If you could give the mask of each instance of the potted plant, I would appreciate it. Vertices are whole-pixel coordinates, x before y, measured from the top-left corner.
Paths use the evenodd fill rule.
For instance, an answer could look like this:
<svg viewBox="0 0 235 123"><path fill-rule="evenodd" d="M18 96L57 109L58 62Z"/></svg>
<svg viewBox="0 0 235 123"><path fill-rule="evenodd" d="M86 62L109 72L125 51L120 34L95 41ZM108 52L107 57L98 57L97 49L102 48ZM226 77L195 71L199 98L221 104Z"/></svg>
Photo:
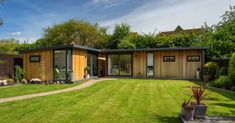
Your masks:
<svg viewBox="0 0 235 123"><path fill-rule="evenodd" d="M184 103L182 105L181 114L184 118L186 121L193 120L194 115L194 111L195 109L193 103L191 102L192 96L191 96L189 100L186 102L185 100Z"/></svg>
<svg viewBox="0 0 235 123"><path fill-rule="evenodd" d="M142 78L142 75L140 71L137 76L138 78Z"/></svg>
<svg viewBox="0 0 235 123"><path fill-rule="evenodd" d="M205 97L207 94L205 93L205 89L201 87L192 87L191 90L192 88L193 95L192 95L196 101L195 108L194 117L199 118L204 118L206 114L207 108L207 106L203 103L201 102Z"/></svg>
<svg viewBox="0 0 235 123"><path fill-rule="evenodd" d="M84 77L85 79L89 79L90 77L89 72L88 74L89 68L88 66L84 68Z"/></svg>

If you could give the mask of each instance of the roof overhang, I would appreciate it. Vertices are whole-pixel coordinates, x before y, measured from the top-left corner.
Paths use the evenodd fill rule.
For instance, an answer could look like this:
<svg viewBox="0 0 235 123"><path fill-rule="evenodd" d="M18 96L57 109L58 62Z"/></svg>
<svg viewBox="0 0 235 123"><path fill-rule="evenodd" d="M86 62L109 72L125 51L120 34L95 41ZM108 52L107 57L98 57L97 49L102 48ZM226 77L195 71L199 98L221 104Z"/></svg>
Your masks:
<svg viewBox="0 0 235 123"><path fill-rule="evenodd" d="M151 52L152 51L165 51L182 50L206 50L209 48L205 47L183 47L167 48L149 48L133 49L100 49L90 48L85 46L77 45L65 45L61 46L55 46L40 48L34 48L23 51L26 52L42 50L51 50L68 49L72 49L72 48L85 50L101 53L110 53L129 52L147 51Z"/></svg>

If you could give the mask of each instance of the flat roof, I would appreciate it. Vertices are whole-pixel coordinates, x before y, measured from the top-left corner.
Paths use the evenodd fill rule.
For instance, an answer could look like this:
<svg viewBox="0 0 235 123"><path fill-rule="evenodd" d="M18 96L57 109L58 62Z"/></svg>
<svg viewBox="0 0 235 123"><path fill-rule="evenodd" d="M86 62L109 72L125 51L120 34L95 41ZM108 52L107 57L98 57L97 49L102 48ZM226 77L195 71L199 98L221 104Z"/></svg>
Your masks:
<svg viewBox="0 0 235 123"><path fill-rule="evenodd" d="M206 50L209 48L205 47L176 47L174 48L148 48L134 49L103 49L102 52L108 52L106 53L111 52L127 52L142 51L167 51L172 50L170 51L175 50Z"/></svg>
<svg viewBox="0 0 235 123"><path fill-rule="evenodd" d="M62 45L60 46L51 46L39 48L31 48L24 51L25 52L31 51L46 50L63 49L74 48L87 50L92 51L100 52L100 49L89 48L89 47L78 45Z"/></svg>
<svg viewBox="0 0 235 123"><path fill-rule="evenodd" d="M24 51L26 52L33 51L44 50L53 49L51 50L58 49L63 49L74 48L86 50L91 51L107 53L120 52L126 52L143 51L161 51L178 50L206 50L209 48L205 47L182 47L166 48L148 48L132 49L100 49L90 48L85 46L77 45L63 45L61 46L53 46L41 48L34 48L26 50Z"/></svg>

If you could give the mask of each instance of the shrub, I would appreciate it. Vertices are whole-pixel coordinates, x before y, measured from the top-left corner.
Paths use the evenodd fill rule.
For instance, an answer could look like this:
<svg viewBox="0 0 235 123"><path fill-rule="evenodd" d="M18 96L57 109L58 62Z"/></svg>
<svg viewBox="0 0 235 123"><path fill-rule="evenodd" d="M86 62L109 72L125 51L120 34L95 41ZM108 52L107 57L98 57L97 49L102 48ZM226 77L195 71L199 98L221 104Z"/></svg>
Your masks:
<svg viewBox="0 0 235 123"><path fill-rule="evenodd" d="M8 84L11 85L14 83L14 79L10 78L8 78L7 81Z"/></svg>
<svg viewBox="0 0 235 123"><path fill-rule="evenodd" d="M15 80L16 78L17 82L20 82L20 79L21 81L24 73L24 71L20 66L16 65L15 68Z"/></svg>
<svg viewBox="0 0 235 123"><path fill-rule="evenodd" d="M23 78L21 81L22 84L27 84L29 82L27 80Z"/></svg>
<svg viewBox="0 0 235 123"><path fill-rule="evenodd" d="M228 75L228 68L224 67L222 67L221 69L220 67L219 74L220 75L224 75L222 76L227 75Z"/></svg>
<svg viewBox="0 0 235 123"><path fill-rule="evenodd" d="M220 88L225 87L226 89L230 87L226 87L229 86L231 87L232 83L232 79L231 81L230 77L226 76L221 76L216 80L214 81L213 86L216 87Z"/></svg>
<svg viewBox="0 0 235 123"><path fill-rule="evenodd" d="M235 87L234 85L231 89L231 91L234 91L235 93Z"/></svg>
<svg viewBox="0 0 235 123"><path fill-rule="evenodd" d="M228 72L229 77L233 80L234 83L235 79L235 53L233 53L229 63L229 67Z"/></svg>
<svg viewBox="0 0 235 123"><path fill-rule="evenodd" d="M207 63L206 63L204 67L205 69L205 73L209 75L211 80L214 80L216 78L218 71L219 68L217 63L215 62L209 62Z"/></svg>

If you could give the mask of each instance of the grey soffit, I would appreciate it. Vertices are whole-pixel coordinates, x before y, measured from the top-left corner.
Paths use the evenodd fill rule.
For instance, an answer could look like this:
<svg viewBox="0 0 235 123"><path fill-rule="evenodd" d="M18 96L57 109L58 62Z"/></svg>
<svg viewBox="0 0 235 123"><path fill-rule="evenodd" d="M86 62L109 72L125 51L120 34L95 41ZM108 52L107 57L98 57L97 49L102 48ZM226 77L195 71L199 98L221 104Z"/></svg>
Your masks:
<svg viewBox="0 0 235 123"><path fill-rule="evenodd" d="M25 52L30 51L46 50L50 49L54 50L52 49L63 49L74 48L86 50L97 52L106 53L110 53L117 52L115 53L122 52L127 52L144 51L164 51L181 50L206 50L209 48L205 47L185 47L169 48L150 48L134 49L100 49L90 48L85 46L77 45L65 45L61 46L55 46L40 48L34 48L26 50L25 51Z"/></svg>

